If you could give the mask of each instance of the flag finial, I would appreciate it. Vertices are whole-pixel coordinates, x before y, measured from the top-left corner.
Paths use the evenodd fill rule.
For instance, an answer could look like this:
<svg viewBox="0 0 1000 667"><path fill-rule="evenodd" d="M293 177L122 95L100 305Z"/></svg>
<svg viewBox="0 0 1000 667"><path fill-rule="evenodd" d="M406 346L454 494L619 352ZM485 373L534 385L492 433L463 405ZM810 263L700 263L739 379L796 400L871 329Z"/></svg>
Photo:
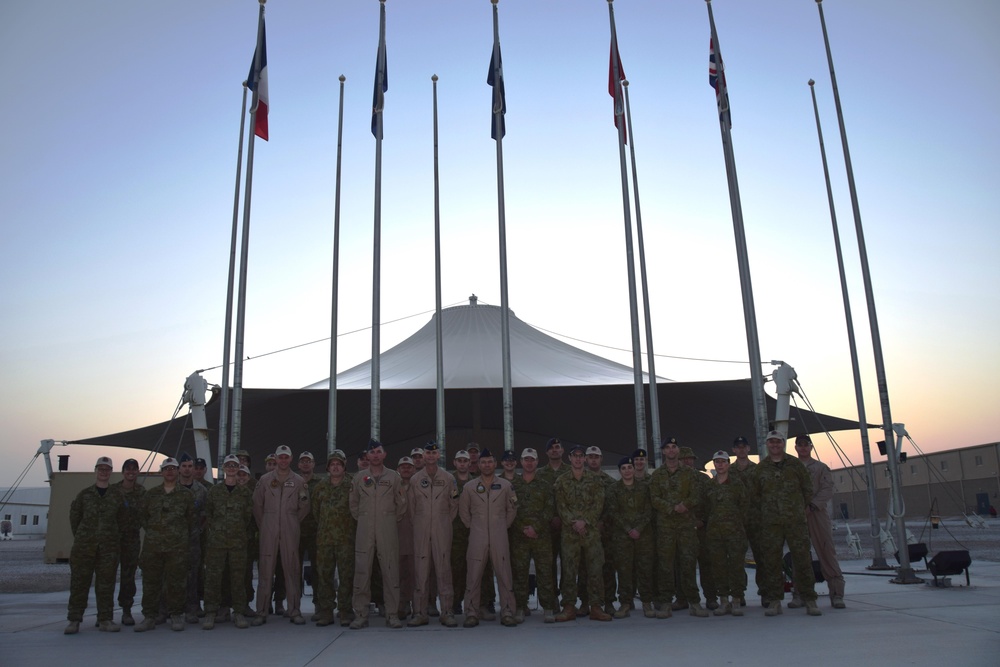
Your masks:
<svg viewBox="0 0 1000 667"><path fill-rule="evenodd" d="M346 81L346 77L342 74L338 77L338 80L342 83Z"/></svg>
<svg viewBox="0 0 1000 667"><path fill-rule="evenodd" d="M808 84L811 88L812 87L815 85L815 81L812 79L811 78L808 82Z"/></svg>
<svg viewBox="0 0 1000 667"><path fill-rule="evenodd" d="M431 78L432 82L437 82L439 79L439 77L435 74L433 74Z"/></svg>
<svg viewBox="0 0 1000 667"><path fill-rule="evenodd" d="M622 85L625 87L628 87L629 85L629 81L626 79L622 81Z"/></svg>

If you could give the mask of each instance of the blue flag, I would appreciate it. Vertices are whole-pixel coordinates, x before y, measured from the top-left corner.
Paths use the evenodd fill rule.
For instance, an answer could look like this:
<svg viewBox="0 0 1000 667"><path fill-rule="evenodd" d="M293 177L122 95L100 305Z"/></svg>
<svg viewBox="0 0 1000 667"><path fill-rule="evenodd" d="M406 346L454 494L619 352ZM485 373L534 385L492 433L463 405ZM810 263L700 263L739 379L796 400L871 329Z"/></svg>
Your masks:
<svg viewBox="0 0 1000 667"><path fill-rule="evenodd" d="M491 57L487 82L494 90L491 120L491 138L497 140L497 126L499 122L499 137L503 138L505 134L505 118L506 106L501 53L499 44L497 44Z"/></svg>

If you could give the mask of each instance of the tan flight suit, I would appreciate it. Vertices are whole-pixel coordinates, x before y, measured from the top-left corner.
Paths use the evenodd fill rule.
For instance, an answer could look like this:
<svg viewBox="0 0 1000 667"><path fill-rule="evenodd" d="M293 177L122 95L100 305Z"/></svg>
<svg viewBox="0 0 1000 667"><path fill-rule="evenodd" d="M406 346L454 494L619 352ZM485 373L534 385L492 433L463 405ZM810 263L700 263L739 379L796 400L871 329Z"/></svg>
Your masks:
<svg viewBox="0 0 1000 667"><path fill-rule="evenodd" d="M402 481L399 475L393 470L385 468L380 478L376 479L368 470L362 471L354 476L350 496L350 511L358 522L355 546L355 567L353 605L356 614L363 617L368 615L371 598L371 581L373 560L377 552L383 582L386 614L396 615L400 599L399 581L399 548L398 523L406 513L406 498L401 485Z"/></svg>
<svg viewBox="0 0 1000 667"><path fill-rule="evenodd" d="M399 615L404 618L408 613L413 601L415 585L414 554L414 523L408 511L402 517L397 524L397 528L399 544ZM407 491L410 484L402 480L401 487L403 494L408 496Z"/></svg>
<svg viewBox="0 0 1000 667"><path fill-rule="evenodd" d="M286 607L290 618L300 615L301 590L300 585L301 574L299 556L300 522L311 509L308 488L303 478L290 470L284 483L279 481L276 470L261 476L253 495L253 514L259 528L259 573L256 603L258 616L267 613L277 559L280 553L286 592Z"/></svg>
<svg viewBox="0 0 1000 667"><path fill-rule="evenodd" d="M432 480L425 467L411 478L408 493L408 507L413 523L416 584L414 603L414 614L426 614L431 586L430 575L432 569L436 576L437 588L441 601L441 611L450 611L453 606L453 588L450 556L453 532L453 522L458 510L457 485L453 475L439 467Z"/></svg>
<svg viewBox="0 0 1000 667"><path fill-rule="evenodd" d="M482 478L475 478L466 483L459 500L459 515L462 521L470 530L467 558L468 567L465 604L466 616L478 617L481 599L480 589L483 573L488 559L492 564L498 584L502 615L513 615L515 607L507 530L516 517L516 497L510 482L495 476L488 489Z"/></svg>
<svg viewBox="0 0 1000 667"><path fill-rule="evenodd" d="M828 585L830 597L843 597L845 592L845 581L837 557L833 539L831 515L828 510L834 494L834 486L830 469L827 465L811 458L801 459L812 479L814 493L806 513L808 528L812 546L820 563L821 571Z"/></svg>

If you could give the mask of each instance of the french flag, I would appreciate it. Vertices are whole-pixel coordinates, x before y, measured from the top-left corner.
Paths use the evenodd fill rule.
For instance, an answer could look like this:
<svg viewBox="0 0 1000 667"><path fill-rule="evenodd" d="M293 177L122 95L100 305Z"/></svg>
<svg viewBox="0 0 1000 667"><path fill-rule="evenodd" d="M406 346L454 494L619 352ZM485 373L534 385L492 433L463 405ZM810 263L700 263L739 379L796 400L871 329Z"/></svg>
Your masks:
<svg viewBox="0 0 1000 667"><path fill-rule="evenodd" d="M259 72L255 77L255 66L257 62L257 54L256 49L247 80L249 89L257 94L257 104L254 131L255 135L266 141L268 140L268 110L269 106L265 27L262 18L261 29Z"/></svg>

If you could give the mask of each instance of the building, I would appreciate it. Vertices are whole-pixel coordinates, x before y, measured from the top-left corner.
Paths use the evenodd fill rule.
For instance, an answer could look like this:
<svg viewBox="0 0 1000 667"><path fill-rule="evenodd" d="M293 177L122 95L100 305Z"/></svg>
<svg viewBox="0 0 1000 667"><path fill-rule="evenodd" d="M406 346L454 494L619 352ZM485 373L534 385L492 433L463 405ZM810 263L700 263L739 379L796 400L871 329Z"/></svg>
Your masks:
<svg viewBox="0 0 1000 667"><path fill-rule="evenodd" d="M12 522L12 536L43 536L47 533L49 509L49 487L37 487L35 488L16 488L8 499L9 488L0 489L0 498L6 499L0 507L0 520Z"/></svg>
<svg viewBox="0 0 1000 667"><path fill-rule="evenodd" d="M921 455L910 455L899 465L906 518L913 519L931 516L953 516L967 514L991 515L990 507L1000 508L1000 443L996 442ZM833 470L835 493L833 503L833 515L854 518L868 518L867 488L863 465ZM883 457L881 461L874 461L874 471L876 494L876 508L879 516L885 516L890 497L890 489L887 464Z"/></svg>

